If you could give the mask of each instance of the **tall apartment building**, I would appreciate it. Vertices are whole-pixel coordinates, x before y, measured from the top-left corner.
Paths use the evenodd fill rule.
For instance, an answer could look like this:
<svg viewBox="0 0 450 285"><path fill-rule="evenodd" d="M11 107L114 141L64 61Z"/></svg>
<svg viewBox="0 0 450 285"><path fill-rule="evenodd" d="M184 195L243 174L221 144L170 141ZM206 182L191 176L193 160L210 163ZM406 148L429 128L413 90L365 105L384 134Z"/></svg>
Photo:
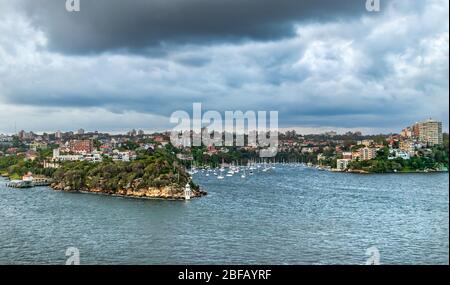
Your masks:
<svg viewBox="0 0 450 285"><path fill-rule="evenodd" d="M442 122L437 121L430 119L423 122L416 123L413 127L415 131L414 133L419 141L432 145L438 145L443 143L442 126Z"/></svg>
<svg viewBox="0 0 450 285"><path fill-rule="evenodd" d="M401 137L404 138L411 138L413 135L414 131L412 127L408 127L404 129L403 129L401 133Z"/></svg>
<svg viewBox="0 0 450 285"><path fill-rule="evenodd" d="M369 160L375 158L376 156L377 149L376 148L364 147L359 150L360 152L360 159L363 160Z"/></svg>

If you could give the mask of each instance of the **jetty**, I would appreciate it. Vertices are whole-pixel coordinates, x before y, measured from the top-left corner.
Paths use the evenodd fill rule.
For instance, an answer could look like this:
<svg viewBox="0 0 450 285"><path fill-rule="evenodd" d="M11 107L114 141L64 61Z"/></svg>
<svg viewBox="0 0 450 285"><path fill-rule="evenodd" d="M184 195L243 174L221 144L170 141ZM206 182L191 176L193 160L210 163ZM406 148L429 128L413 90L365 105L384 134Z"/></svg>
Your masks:
<svg viewBox="0 0 450 285"><path fill-rule="evenodd" d="M32 181L14 180L11 181L7 183L7 187L16 188L29 188L33 187Z"/></svg>
<svg viewBox="0 0 450 285"><path fill-rule="evenodd" d="M50 179L40 179L36 181L12 180L13 181L9 181L7 184L6 182L7 187L16 188L28 188L40 186L50 186L52 182L52 180Z"/></svg>
<svg viewBox="0 0 450 285"><path fill-rule="evenodd" d="M53 181L52 179L47 177L41 176L33 176L31 172L29 172L23 176L22 180L12 180L6 184L8 186L6 187L17 188L29 188L39 186L50 186Z"/></svg>

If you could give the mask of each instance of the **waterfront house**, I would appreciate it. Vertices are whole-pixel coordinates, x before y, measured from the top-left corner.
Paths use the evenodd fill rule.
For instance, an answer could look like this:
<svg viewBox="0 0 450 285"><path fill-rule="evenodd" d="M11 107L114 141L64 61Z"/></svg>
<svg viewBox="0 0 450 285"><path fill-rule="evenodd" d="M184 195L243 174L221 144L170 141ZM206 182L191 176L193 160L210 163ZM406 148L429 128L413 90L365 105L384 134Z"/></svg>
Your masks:
<svg viewBox="0 0 450 285"><path fill-rule="evenodd" d="M411 157L409 152L397 149L390 149L390 153L388 157L389 161L390 160L398 158L401 158L405 160L407 160Z"/></svg>
<svg viewBox="0 0 450 285"><path fill-rule="evenodd" d="M26 173L28 174L23 175L22 180L22 181L27 182L32 182L33 180L33 176L31 172Z"/></svg>
<svg viewBox="0 0 450 285"><path fill-rule="evenodd" d="M347 169L348 167L348 165L351 160L352 159L337 159L337 163L336 168L338 171L343 171Z"/></svg>

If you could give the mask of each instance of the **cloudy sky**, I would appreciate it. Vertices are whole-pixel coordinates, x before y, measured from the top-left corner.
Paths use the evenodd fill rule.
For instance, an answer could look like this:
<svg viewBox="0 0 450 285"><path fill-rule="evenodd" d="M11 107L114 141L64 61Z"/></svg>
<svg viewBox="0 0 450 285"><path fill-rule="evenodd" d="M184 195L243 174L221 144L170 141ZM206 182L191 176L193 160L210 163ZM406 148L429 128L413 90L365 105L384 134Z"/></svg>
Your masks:
<svg viewBox="0 0 450 285"><path fill-rule="evenodd" d="M449 0L381 0L381 12L368 12L365 7L366 0L310 0L80 0L82 11L70 13L65 10L65 0L0 0L0 133L13 133L15 128L35 131L74 130L80 128L115 132L132 129L161 130L173 128L168 119L175 110L192 110L192 102L202 102L204 110L279 111L280 128L293 128L306 133L316 133L328 130L361 130L365 133L396 132L413 122L431 117L444 121L444 129L448 131L449 101Z"/></svg>

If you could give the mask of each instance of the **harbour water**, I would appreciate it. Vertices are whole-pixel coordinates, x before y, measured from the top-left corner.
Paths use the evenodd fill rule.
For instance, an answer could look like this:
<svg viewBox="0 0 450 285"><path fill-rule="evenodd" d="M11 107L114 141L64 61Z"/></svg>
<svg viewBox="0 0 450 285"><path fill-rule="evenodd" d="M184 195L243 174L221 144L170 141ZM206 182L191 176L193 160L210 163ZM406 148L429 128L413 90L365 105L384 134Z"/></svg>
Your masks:
<svg viewBox="0 0 450 285"><path fill-rule="evenodd" d="M23 189L6 188L4 180L0 181L0 264L64 264L67 258L65 254L68 247L78 247L81 264L363 264L367 261L366 249L375 246L379 251L381 264L449 264L449 173L366 175L335 173L291 165L281 166L266 172L257 172L242 179L239 173L219 181L213 174L207 176L199 171L193 179L209 192L207 196L187 201L144 200L54 191L46 187Z"/></svg>

